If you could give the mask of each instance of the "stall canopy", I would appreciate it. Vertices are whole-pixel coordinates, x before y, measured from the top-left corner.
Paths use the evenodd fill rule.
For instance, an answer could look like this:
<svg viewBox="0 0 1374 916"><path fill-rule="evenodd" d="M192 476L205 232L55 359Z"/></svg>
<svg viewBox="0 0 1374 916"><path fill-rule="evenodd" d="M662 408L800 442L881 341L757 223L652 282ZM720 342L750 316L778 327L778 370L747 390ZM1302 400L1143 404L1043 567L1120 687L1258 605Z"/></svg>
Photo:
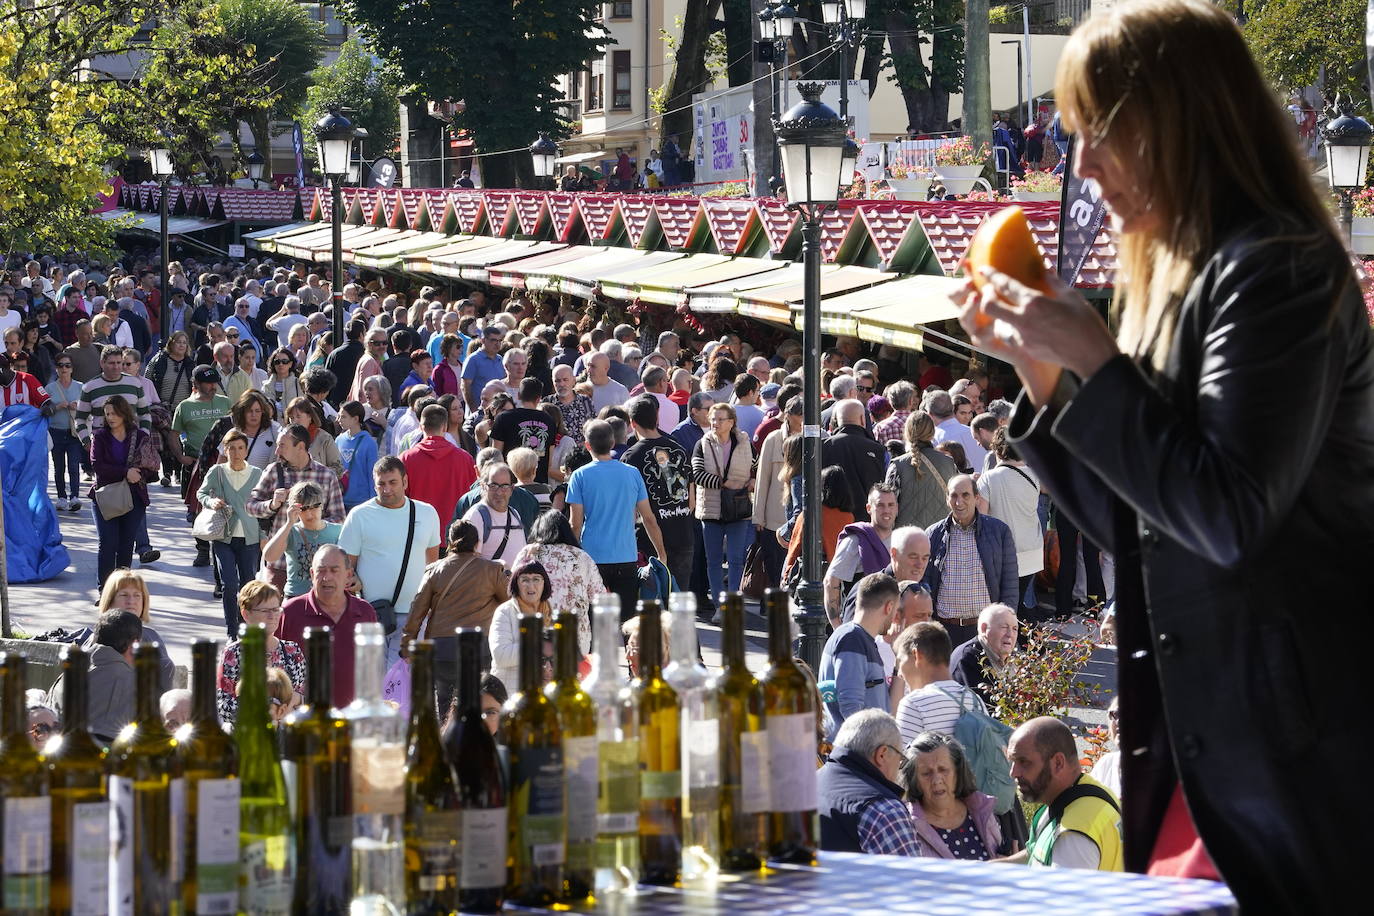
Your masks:
<svg viewBox="0 0 1374 916"><path fill-rule="evenodd" d="M643 266L645 258L657 254L674 254L666 252L645 252L632 249L616 248L595 248L593 253L581 259L558 266L547 272L549 283L546 289L583 298L591 298L598 287L601 276L614 277L615 271L628 265ZM530 284L527 278L527 289L535 289Z"/></svg>
<svg viewBox="0 0 1374 916"><path fill-rule="evenodd" d="M421 273L435 273L431 259L460 254L483 248L506 244L507 240L497 237L466 235L468 236L450 236L448 243L436 248L421 252L408 254L403 259L404 268L410 272Z"/></svg>
<svg viewBox="0 0 1374 916"><path fill-rule="evenodd" d="M402 266L406 256L420 252L433 250L451 243L452 237L442 233L432 232L409 232L405 237L397 238L358 250L352 259L357 265L378 270L396 270Z"/></svg>
<svg viewBox="0 0 1374 916"><path fill-rule="evenodd" d="M293 234L320 229L320 223L311 221L304 221L262 229L243 234L242 238L254 247L263 247L255 243L286 237Z"/></svg>
<svg viewBox="0 0 1374 916"><path fill-rule="evenodd" d="M513 289L547 289L547 278L557 272L558 265L565 265L604 250L590 246L574 245L561 249L492 266L488 270L488 282L493 285Z"/></svg>
<svg viewBox="0 0 1374 916"><path fill-rule="evenodd" d="M632 301L637 295L637 285L641 280L657 271L668 269L686 259L686 252L653 251L639 252L639 257L629 260L623 264L611 267L598 274L597 279L602 295L612 298Z"/></svg>
<svg viewBox="0 0 1374 916"><path fill-rule="evenodd" d="M781 269L735 279L688 288L685 292L688 308L695 313L732 314L739 310L738 297L754 290L769 288L779 283L800 282L802 275L802 265L788 262L773 262L786 264Z"/></svg>
<svg viewBox="0 0 1374 916"><path fill-rule="evenodd" d="M804 291L804 279L799 277L772 285L741 292L737 297L739 315L792 326L794 310L799 312L803 309ZM897 279L897 275L862 267L825 266L820 270L821 299L887 282Z"/></svg>
<svg viewBox="0 0 1374 916"><path fill-rule="evenodd" d="M317 233L304 233L273 241L274 251L284 255L314 261L327 261L332 255L332 235L330 227L326 225L322 231ZM369 238L380 232L389 231L367 226L346 226L342 228L341 242L345 250L356 246L360 239Z"/></svg>
<svg viewBox="0 0 1374 916"><path fill-rule="evenodd" d="M158 235L161 230L160 216L156 213L144 213L121 208L115 208L95 214L104 221L126 220L126 225L120 227L121 231L137 232ZM227 220L215 220L186 216L169 216L167 224L169 236L179 236L209 230L226 224Z"/></svg>
<svg viewBox="0 0 1374 916"><path fill-rule="evenodd" d="M430 255L428 259L433 274L476 282L487 282L489 268L494 265L552 251L564 247L560 242L533 242L525 240L503 241L499 244L462 252L443 255Z"/></svg>
<svg viewBox="0 0 1374 916"><path fill-rule="evenodd" d="M674 264L640 281L638 285L638 297L641 301L664 305L681 306L688 304L688 289L749 278L776 282L782 276L774 273L787 269L789 262L747 257L729 258L721 256L696 255Z"/></svg>
<svg viewBox="0 0 1374 916"><path fill-rule="evenodd" d="M931 276L912 276L823 299L821 305L821 324L823 332L840 336L856 336L866 340L911 349L918 348L927 325L957 318L958 311L949 296L962 285L960 280ZM802 323L801 312L794 312L794 322L799 329Z"/></svg>

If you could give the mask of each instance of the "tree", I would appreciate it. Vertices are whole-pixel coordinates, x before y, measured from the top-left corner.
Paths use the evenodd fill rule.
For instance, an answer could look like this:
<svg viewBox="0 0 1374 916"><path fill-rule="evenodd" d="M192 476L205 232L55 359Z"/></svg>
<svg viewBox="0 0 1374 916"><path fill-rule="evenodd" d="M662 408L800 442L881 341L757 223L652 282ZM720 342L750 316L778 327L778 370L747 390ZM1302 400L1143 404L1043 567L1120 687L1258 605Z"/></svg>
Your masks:
<svg viewBox="0 0 1374 916"><path fill-rule="evenodd" d="M717 38L721 25L716 18L721 6L721 0L688 0L681 22L680 38L664 35L664 41L674 43L673 54L674 64L667 90L662 126L664 136L676 134L684 138L692 132L693 116L691 106L693 94L703 91L713 77L707 65L708 46L713 38ZM724 59L729 60L728 51Z"/></svg>
<svg viewBox="0 0 1374 916"><path fill-rule="evenodd" d="M302 119L308 128L332 108L346 110L354 124L369 131L362 144L363 159L369 161L392 151L399 137L399 108L400 80L389 68L376 66L371 56L356 37L351 37L341 46L337 61L314 72L314 82L307 91L307 101Z"/></svg>
<svg viewBox="0 0 1374 916"><path fill-rule="evenodd" d="M965 23L965 57L963 107L961 127L962 133L970 137L976 147L991 142L992 134L989 44L989 0L967 0Z"/></svg>
<svg viewBox="0 0 1374 916"><path fill-rule="evenodd" d="M1293 90L1323 82L1328 95L1337 92L1350 95L1362 110L1368 111L1368 79L1365 56L1365 0L1264 0L1246 5L1248 21L1244 27L1244 34L1257 60L1270 80L1282 90Z"/></svg>
<svg viewBox="0 0 1374 916"><path fill-rule="evenodd" d="M921 133L947 129L949 94L962 90L964 75L964 52L963 3L959 0L892 0L892 5L885 18L889 42L888 63L893 70L887 78L898 85L907 110L908 125ZM929 66L925 60L922 45L930 45Z"/></svg>
<svg viewBox="0 0 1374 916"><path fill-rule="evenodd" d="M560 138L569 134L566 113L556 104L562 95L555 82L564 74L585 70L592 59L601 57L609 41L601 24L601 0L467 0L462 3L397 3L393 0L341 0L340 7L347 20L365 29L371 48L400 73L409 94L436 100L462 100L467 104L454 120L455 129L468 129L485 157L481 162L485 183L493 187L514 185L518 176L529 178L531 166L525 150L541 131Z"/></svg>

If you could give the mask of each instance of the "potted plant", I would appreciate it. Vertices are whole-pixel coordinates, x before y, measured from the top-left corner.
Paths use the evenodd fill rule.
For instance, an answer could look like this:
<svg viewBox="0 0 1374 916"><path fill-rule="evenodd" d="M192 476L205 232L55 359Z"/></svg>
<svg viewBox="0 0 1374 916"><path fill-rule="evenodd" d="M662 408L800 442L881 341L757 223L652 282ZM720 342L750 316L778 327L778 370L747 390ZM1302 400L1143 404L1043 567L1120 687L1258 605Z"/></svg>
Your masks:
<svg viewBox="0 0 1374 916"><path fill-rule="evenodd" d="M1027 172L1024 179L1012 178L1011 183L1012 194L1014 199L1021 202L1044 201L1060 201L1062 194L1062 178L1047 171L1032 170Z"/></svg>
<svg viewBox="0 0 1374 916"><path fill-rule="evenodd" d="M1355 254L1374 255L1374 188L1365 188L1352 195L1353 213L1351 232L1351 249Z"/></svg>
<svg viewBox="0 0 1374 916"><path fill-rule="evenodd" d="M963 195L969 193L983 173L990 155L990 148L986 143L976 147L968 136L962 136L953 143L943 145L936 149L934 156L935 161L934 172L948 195Z"/></svg>
<svg viewBox="0 0 1374 916"><path fill-rule="evenodd" d="M889 168L890 176L885 180L898 200L911 200L922 201L926 200L931 181L930 173L916 167L909 167L900 163L893 163Z"/></svg>

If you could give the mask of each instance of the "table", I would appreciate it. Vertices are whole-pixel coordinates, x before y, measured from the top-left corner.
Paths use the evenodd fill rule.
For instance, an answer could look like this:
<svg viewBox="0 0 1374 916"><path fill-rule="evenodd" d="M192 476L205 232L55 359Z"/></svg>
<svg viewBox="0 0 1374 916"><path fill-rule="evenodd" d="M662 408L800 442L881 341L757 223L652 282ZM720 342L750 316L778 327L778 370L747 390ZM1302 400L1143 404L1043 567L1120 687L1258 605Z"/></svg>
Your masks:
<svg viewBox="0 0 1374 916"><path fill-rule="evenodd" d="M1204 881L1154 878L1141 875L944 860L822 852L819 867L775 866L758 873L722 874L714 887L644 888L639 896L614 895L581 912L662 916L764 914L807 916L918 913L922 916L992 914L999 916L1042 916L1047 913L1138 914L1237 914L1237 903L1224 884ZM508 906L508 911L552 914L554 910Z"/></svg>

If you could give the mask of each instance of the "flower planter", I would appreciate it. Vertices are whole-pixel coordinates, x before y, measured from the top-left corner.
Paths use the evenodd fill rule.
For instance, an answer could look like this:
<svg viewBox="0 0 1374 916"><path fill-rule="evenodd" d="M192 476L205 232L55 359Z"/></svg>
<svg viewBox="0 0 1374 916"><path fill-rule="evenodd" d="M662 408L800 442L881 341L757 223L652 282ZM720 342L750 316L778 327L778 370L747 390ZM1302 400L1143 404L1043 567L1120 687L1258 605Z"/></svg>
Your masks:
<svg viewBox="0 0 1374 916"><path fill-rule="evenodd" d="M1057 191L1030 191L1014 188L1012 193L1015 200L1021 202L1041 202L1050 201L1057 202L1061 200L1061 192Z"/></svg>
<svg viewBox="0 0 1374 916"><path fill-rule="evenodd" d="M944 187L947 194L956 195L965 195L971 191L984 171L984 167L979 165L965 166L954 166L936 165L934 169L936 176Z"/></svg>
<svg viewBox="0 0 1374 916"><path fill-rule="evenodd" d="M931 178L887 178L886 182L893 191L897 200L922 201L926 200L931 182Z"/></svg>
<svg viewBox="0 0 1374 916"><path fill-rule="evenodd" d="M1362 255L1374 255L1374 217L1361 217L1357 216L1352 218L1351 247L1352 252Z"/></svg>

